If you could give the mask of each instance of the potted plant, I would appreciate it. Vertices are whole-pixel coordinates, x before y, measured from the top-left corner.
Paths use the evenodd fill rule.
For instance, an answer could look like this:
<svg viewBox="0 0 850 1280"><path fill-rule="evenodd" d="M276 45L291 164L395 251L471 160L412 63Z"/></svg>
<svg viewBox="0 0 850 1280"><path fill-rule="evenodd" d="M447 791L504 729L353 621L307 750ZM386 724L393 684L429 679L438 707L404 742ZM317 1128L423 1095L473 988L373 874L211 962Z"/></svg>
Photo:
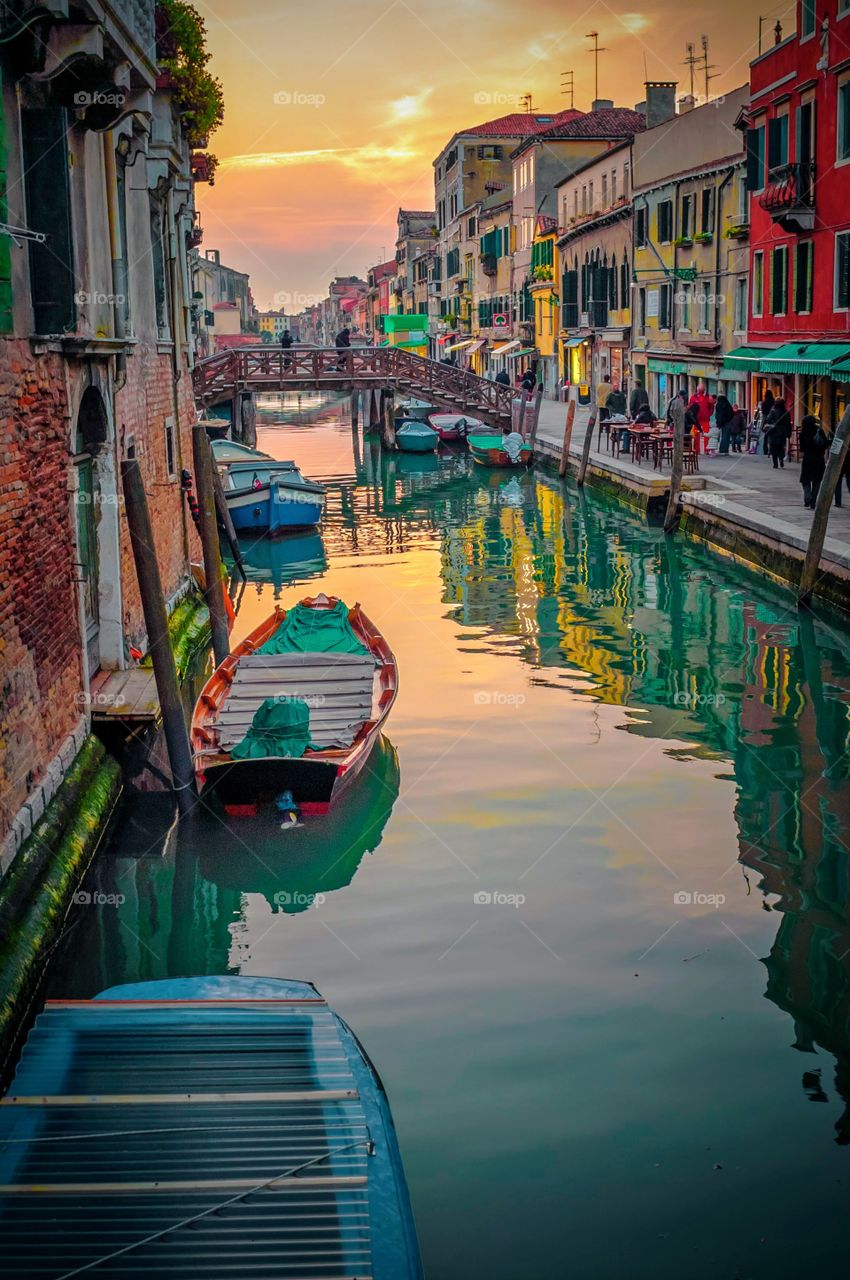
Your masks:
<svg viewBox="0 0 850 1280"><path fill-rule="evenodd" d="M693 243L693 240L691 236L682 235L676 238L674 242L675 246L679 248L691 247Z"/></svg>
<svg viewBox="0 0 850 1280"><path fill-rule="evenodd" d="M221 83L207 69L210 53L207 47L205 25L198 11L185 0L159 0L156 9L156 52L159 71L157 87L170 89L181 120L182 127L191 148L196 149L206 147L208 135L223 121L224 105Z"/></svg>
<svg viewBox="0 0 850 1280"><path fill-rule="evenodd" d="M695 242L703 245L712 243L713 235L710 231L704 231L696 234L694 237Z"/></svg>
<svg viewBox="0 0 850 1280"><path fill-rule="evenodd" d="M749 226L744 223L735 223L726 228L724 234L725 238L732 239L744 239L748 237L749 233Z"/></svg>

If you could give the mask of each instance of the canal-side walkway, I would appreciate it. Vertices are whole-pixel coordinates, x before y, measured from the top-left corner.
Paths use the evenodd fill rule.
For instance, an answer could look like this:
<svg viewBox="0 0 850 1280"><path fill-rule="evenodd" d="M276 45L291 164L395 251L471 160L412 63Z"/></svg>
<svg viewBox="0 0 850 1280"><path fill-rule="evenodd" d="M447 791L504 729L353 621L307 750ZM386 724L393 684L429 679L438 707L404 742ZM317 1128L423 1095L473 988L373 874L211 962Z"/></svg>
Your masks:
<svg viewBox="0 0 850 1280"><path fill-rule="evenodd" d="M729 526L729 531L771 545L795 561L805 554L813 513L803 505L798 461L786 462L785 468L774 470L770 459L762 454L743 454L711 458L701 455L699 475L685 477L690 491L683 495L683 504L697 520ZM646 496L661 496L669 487L669 467L657 472L648 461L640 465L611 455L604 439L599 449L595 429L589 465L593 471L634 489ZM842 508L832 508L821 566L850 583L850 493L844 488ZM538 449L547 457L561 456L567 405L543 400L537 432ZM570 450L574 465L579 460L584 442L589 409L577 409Z"/></svg>

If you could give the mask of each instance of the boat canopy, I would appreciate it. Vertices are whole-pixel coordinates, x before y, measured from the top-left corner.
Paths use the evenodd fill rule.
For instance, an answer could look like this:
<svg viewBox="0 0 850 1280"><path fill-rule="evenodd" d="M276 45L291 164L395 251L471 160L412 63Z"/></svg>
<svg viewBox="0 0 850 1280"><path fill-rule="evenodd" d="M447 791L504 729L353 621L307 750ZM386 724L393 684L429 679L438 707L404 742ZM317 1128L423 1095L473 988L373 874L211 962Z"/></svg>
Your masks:
<svg viewBox="0 0 850 1280"><path fill-rule="evenodd" d="M262 654L277 654L286 652L367 654L368 650L354 631L349 620L349 610L343 601L339 600L330 608L312 608L300 602L288 610L283 621L258 652Z"/></svg>

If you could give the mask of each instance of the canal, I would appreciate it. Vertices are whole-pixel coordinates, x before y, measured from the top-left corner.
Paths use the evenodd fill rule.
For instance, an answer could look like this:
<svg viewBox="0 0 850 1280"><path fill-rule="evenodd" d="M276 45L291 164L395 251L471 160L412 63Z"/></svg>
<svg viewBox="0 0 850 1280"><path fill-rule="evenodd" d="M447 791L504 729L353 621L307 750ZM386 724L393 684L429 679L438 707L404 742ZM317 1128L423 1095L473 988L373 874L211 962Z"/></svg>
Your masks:
<svg viewBox="0 0 850 1280"><path fill-rule="evenodd" d="M627 508L539 473L514 477L474 469L466 456L390 457L352 434L345 405L306 398L262 413L258 445L330 485L324 533L247 547L250 578L235 621L237 639L282 603L323 589L363 605L387 636L400 664L401 692L371 766L340 811L286 832L272 815L224 822L210 814L178 829L162 794L131 796L85 887L113 899L77 907L49 975L50 995L89 996L110 984L183 974L236 972L310 979L352 1026L380 1070L393 1106L429 1279L541 1280L564 1276L610 1280L760 1280L843 1268L850 1154L850 925L848 914L850 632L832 617L799 617L790 595L699 546L668 539Z"/></svg>

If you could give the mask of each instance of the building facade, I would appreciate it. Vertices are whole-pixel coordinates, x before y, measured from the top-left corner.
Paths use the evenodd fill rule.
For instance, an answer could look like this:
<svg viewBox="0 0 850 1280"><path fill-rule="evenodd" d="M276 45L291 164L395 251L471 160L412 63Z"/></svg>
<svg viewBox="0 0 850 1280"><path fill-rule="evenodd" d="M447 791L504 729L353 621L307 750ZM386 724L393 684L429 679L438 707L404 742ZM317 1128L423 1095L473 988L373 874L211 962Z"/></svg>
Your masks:
<svg viewBox="0 0 850 1280"><path fill-rule="evenodd" d="M692 393L703 383L713 395L723 390L735 402L746 396L742 370L726 361L727 354L739 347L746 330L747 255L745 243L726 235L730 228L739 227L747 205L743 144L739 145L735 123L749 96L746 85L720 99L689 110L634 137L633 149L633 235L632 374L635 384L646 387L653 410L663 415L670 397L681 387Z"/></svg>
<svg viewBox="0 0 850 1280"><path fill-rule="evenodd" d="M749 197L750 286L748 339L737 358L748 380L752 402L757 402L768 388L786 397L796 422L808 411L817 414L828 428L834 427L850 399L850 91L850 3L844 0L797 0L795 32L767 50L751 64L748 100L740 120L746 132Z"/></svg>
<svg viewBox="0 0 850 1280"><path fill-rule="evenodd" d="M144 618L120 488L121 461L136 458L144 478L164 592L171 604L190 588L190 563L200 552L180 487L181 468L191 467L193 304L189 255L197 242L190 144L173 91L158 75L153 0L120 5L80 2L71 22L45 8L38 41L8 38L2 49L0 136L2 220L17 230L17 247L0 233L0 650L4 667L0 700L0 837L3 866L36 821L90 726L92 702L101 674L131 665L130 650L147 648Z"/></svg>

